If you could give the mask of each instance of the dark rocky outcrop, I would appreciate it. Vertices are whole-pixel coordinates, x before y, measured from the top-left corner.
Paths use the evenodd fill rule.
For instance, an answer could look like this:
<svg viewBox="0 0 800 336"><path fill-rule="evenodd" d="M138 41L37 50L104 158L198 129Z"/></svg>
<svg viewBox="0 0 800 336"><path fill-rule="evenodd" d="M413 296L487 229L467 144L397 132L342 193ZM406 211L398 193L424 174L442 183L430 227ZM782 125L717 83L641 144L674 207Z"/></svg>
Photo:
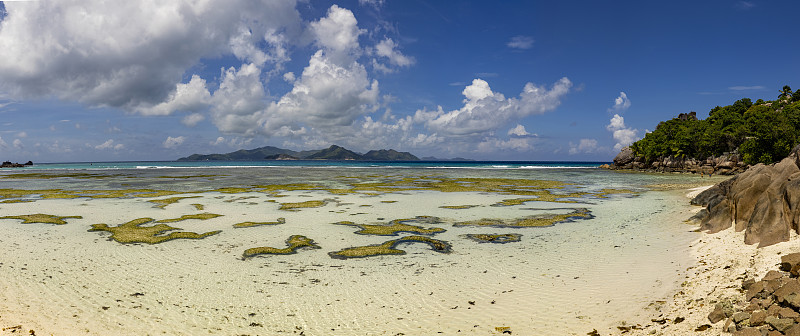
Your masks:
<svg viewBox="0 0 800 336"><path fill-rule="evenodd" d="M693 218L700 221L700 229L713 233L735 226L736 231L745 231L745 244L757 244L761 247L789 240L791 230L800 233L800 146L796 146L788 157L773 165L758 164L744 172L701 193L690 202L696 205L705 206L707 211L699 214Z"/></svg>
<svg viewBox="0 0 800 336"><path fill-rule="evenodd" d="M797 273L790 270L800 270L800 253L793 253L783 256L780 267L781 271L771 270L759 281L752 279L745 279L742 284L742 290L745 294L745 303L736 307L727 301L717 303L714 310L708 315L709 322L716 324L725 319L723 330L736 336L745 335L800 335L800 280Z"/></svg>
<svg viewBox="0 0 800 336"><path fill-rule="evenodd" d="M630 170L664 172L681 172L703 174L732 175L740 173L747 169L748 165L742 161L741 156L737 153L726 153L720 156L703 159L667 156L657 158L651 162L646 161L644 157L636 155L630 147L625 147L621 151L613 160L613 165L604 165L603 168L618 170Z"/></svg>
<svg viewBox="0 0 800 336"><path fill-rule="evenodd" d="M30 161L29 161L24 164L17 163L13 163L9 161L6 161L1 164L0 163L0 168L21 168L27 166L32 166L34 162Z"/></svg>

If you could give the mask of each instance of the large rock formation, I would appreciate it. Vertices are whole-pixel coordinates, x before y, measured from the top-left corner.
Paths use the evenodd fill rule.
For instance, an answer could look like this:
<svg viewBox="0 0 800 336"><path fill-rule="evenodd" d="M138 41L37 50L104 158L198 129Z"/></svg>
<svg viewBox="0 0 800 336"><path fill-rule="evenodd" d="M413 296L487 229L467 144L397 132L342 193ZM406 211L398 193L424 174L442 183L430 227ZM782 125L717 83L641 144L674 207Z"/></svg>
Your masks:
<svg viewBox="0 0 800 336"><path fill-rule="evenodd" d="M706 210L698 214L695 219L700 221L701 229L713 233L726 229L734 225L737 231L745 230L745 244L757 244L761 247L789 240L791 230L800 233L800 146L796 146L788 157L773 165L758 164L744 172L705 191L692 200L692 204L706 206Z"/></svg>
<svg viewBox="0 0 800 336"><path fill-rule="evenodd" d="M613 160L613 165L605 168L620 170L634 170L664 172L682 172L708 174L729 175L739 174L747 169L748 165L742 161L739 153L728 153L715 157L710 157L703 160L694 158L667 156L657 158L651 162L647 162L644 157L636 156L631 147L625 147L621 151Z"/></svg>

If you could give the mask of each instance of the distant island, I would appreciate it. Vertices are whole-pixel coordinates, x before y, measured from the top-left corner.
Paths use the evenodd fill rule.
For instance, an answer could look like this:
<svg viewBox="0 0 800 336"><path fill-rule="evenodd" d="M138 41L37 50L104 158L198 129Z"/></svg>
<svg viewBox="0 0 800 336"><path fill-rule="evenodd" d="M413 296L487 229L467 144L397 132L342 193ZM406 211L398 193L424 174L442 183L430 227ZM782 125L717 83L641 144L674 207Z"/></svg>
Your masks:
<svg viewBox="0 0 800 336"><path fill-rule="evenodd" d="M342 160L365 161L421 161L418 157L408 152L399 152L393 149L371 150L363 154L358 153L336 145L333 145L328 148L319 150L296 151L269 146L248 150L240 150L224 154L193 154L187 157L180 158L176 161L250 161L273 160Z"/></svg>

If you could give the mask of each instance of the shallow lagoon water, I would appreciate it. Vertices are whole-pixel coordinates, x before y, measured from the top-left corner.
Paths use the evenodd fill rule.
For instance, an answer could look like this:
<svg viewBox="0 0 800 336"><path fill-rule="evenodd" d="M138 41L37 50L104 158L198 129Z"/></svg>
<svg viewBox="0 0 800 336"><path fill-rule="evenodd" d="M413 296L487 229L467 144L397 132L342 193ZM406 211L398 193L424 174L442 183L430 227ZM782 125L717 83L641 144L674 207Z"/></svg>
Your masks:
<svg viewBox="0 0 800 336"><path fill-rule="evenodd" d="M467 169L388 167L231 167L209 168L50 170L2 171L2 190L58 190L58 198L44 198L35 192L14 198L6 191L3 201L26 201L0 204L0 217L43 213L79 217L66 219L67 224L22 223L15 219L0 219L1 235L0 323L24 325L42 334L146 334L355 335L500 334L506 327L516 334L585 334L593 329L610 330L622 320L642 315L649 304L675 290L691 262L687 249L697 233L682 221L689 216L688 202L679 191L651 191L647 185L703 184L710 180L682 175L627 174L595 169L560 168L542 169ZM428 215L436 220L405 222L423 228L440 228L446 231L424 236L451 244L451 253L438 253L427 244L414 242L396 246L406 254L337 259L328 254L352 247L375 245L420 233L398 231L397 236L355 234L360 228L338 222L373 225ZM109 232L89 232L93 224L116 226L140 218L171 220L202 213L223 215L215 218L172 221L167 224L186 232L221 232L201 239L176 239L157 244L123 244L109 239ZM578 218L543 227L456 226L460 222L495 219L510 223L517 219L568 213L587 208L593 218ZM298 249L296 254L243 257L244 250L257 247L285 248L292 234L311 238L320 249ZM538 187L495 183L492 190L457 191L457 186L499 179L550 181ZM520 241L502 244L482 243L466 238L466 234L521 234ZM529 201L510 206L493 206L507 199L536 198L529 193L544 190L550 195L571 195L551 202ZM131 192L140 188L175 194L155 197ZM281 204L298 204L321 200L313 206L281 211ZM161 207L150 201L189 196ZM235 228L239 222L283 223ZM266 186L297 184L291 191ZM430 186L445 180L449 189ZM617 193L604 193L603 189L619 189Z"/></svg>

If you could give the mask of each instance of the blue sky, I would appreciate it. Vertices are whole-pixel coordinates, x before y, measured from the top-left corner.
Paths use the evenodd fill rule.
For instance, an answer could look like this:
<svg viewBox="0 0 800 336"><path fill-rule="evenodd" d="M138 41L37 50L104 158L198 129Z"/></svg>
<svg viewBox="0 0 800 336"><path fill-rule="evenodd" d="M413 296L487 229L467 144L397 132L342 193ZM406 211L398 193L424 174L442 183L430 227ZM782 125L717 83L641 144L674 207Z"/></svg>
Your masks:
<svg viewBox="0 0 800 336"><path fill-rule="evenodd" d="M619 149L654 129L659 122L693 110L704 119L709 109L743 98L774 100L783 84L800 88L799 43L794 15L800 8L797 1L403 1L381 0L325 1L230 1L224 3L196 1L147 1L109 4L93 1L5 1L0 16L0 160L46 162L132 160L171 160L194 153L217 153L269 145L297 150L323 148L335 143L357 151L390 148L425 156L502 160L547 160L610 161Z"/></svg>

